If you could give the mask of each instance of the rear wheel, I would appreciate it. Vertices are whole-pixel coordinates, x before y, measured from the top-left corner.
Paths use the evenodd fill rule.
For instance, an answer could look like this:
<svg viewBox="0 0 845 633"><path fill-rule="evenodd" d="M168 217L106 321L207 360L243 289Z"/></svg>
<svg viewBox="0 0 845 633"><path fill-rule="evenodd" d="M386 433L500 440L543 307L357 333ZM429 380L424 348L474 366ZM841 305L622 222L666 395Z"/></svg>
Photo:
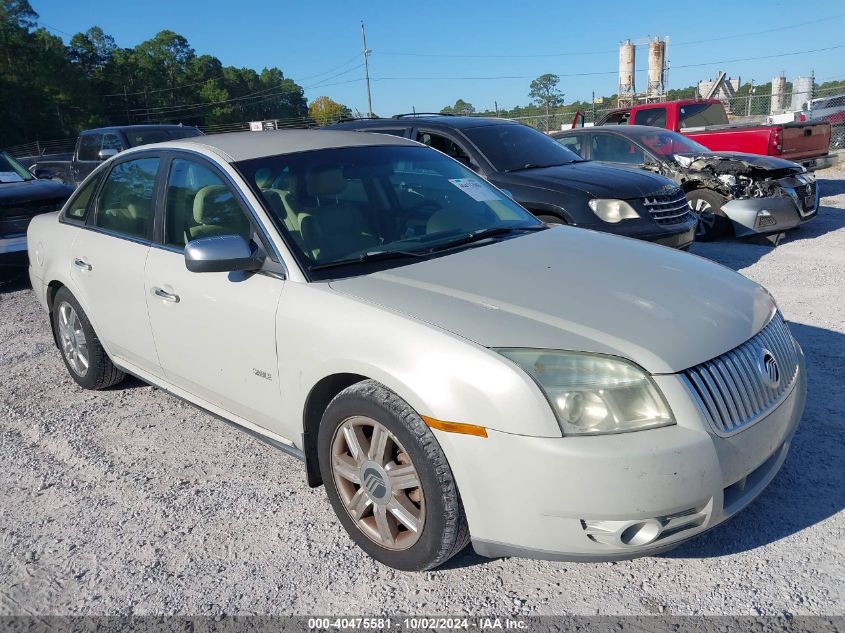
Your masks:
<svg viewBox="0 0 845 633"><path fill-rule="evenodd" d="M318 438L320 468L328 497L341 523L355 542L371 556L386 565L404 570L431 569L445 562L464 548L469 540L468 528L457 488L446 458L431 431L416 412L399 397L375 381L364 381L349 387L333 399L323 416Z"/></svg>
<svg viewBox="0 0 845 633"><path fill-rule="evenodd" d="M723 236L727 233L730 226L730 222L722 210L722 206L726 203L726 199L718 193L704 189L695 189L686 194L690 211L698 220L696 228L696 239L700 241L710 241Z"/></svg>
<svg viewBox="0 0 845 633"><path fill-rule="evenodd" d="M60 288L53 301L53 325L55 337L61 351L64 362L72 378L83 388L95 390L102 389L118 384L125 378L125 374L114 366L102 346L85 313L71 292L65 288Z"/></svg>

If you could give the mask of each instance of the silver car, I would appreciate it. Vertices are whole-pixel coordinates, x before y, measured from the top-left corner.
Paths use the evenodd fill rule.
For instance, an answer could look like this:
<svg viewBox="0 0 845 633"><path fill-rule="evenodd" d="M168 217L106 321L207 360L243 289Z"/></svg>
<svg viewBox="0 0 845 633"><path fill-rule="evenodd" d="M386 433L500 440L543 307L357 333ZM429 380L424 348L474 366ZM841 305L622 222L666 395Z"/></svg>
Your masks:
<svg viewBox="0 0 845 633"><path fill-rule="evenodd" d="M470 543L480 555L602 560L654 554L695 536L737 513L759 494L781 468L804 406L806 388L803 355L769 292L739 274L695 256L643 242L570 227L548 228L498 190L459 163L415 142L386 135L322 131L279 131L184 139L125 151L94 171L59 212L35 218L29 229L30 276L71 377L84 388L101 389L134 375L242 427L303 461L309 484L324 487L339 520L356 544L384 564L407 570L433 569Z"/></svg>

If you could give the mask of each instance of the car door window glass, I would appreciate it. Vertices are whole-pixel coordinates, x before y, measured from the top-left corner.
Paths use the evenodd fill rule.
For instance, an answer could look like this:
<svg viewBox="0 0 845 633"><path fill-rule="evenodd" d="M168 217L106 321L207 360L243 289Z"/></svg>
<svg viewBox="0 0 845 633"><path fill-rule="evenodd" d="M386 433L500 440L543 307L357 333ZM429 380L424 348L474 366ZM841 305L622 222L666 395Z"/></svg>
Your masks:
<svg viewBox="0 0 845 633"><path fill-rule="evenodd" d="M666 128L666 109L662 107L655 108L650 108L637 111L634 116L634 124L639 125L659 127Z"/></svg>
<svg viewBox="0 0 845 633"><path fill-rule="evenodd" d="M113 167L104 184L98 200L96 226L126 236L147 239L154 214L153 192L159 163L159 158L140 158L119 163Z"/></svg>
<svg viewBox="0 0 845 633"><path fill-rule="evenodd" d="M99 183L100 178L94 178L76 192L68 204L65 214L66 218L74 220L84 220L91 198Z"/></svg>
<svg viewBox="0 0 845 633"><path fill-rule="evenodd" d="M611 134L595 134L591 140L591 156L592 160L609 162L639 164L643 164L645 161L644 153L639 147L630 141L622 137Z"/></svg>
<svg viewBox="0 0 845 633"><path fill-rule="evenodd" d="M111 133L107 133L103 135L102 149L113 149L119 151L117 152L124 150L123 144L120 138L117 134Z"/></svg>
<svg viewBox="0 0 845 633"><path fill-rule="evenodd" d="M579 134L580 135L570 135L561 137L556 139L559 143L568 149L583 157L582 145L584 136Z"/></svg>
<svg viewBox="0 0 845 633"><path fill-rule="evenodd" d="M460 162L473 170L478 171L478 166L471 158L465 150L452 140L444 136L428 132L417 132L416 140L428 146L438 150Z"/></svg>
<svg viewBox="0 0 845 633"><path fill-rule="evenodd" d="M102 134L86 134L81 136L79 141L78 160L83 161L95 161L99 160L98 155L101 148L102 140Z"/></svg>
<svg viewBox="0 0 845 633"><path fill-rule="evenodd" d="M164 241L167 246L183 248L187 242L200 238L227 235L238 235L249 241L252 235L251 225L231 189L215 171L197 162L176 158L171 165L167 188L164 230Z"/></svg>

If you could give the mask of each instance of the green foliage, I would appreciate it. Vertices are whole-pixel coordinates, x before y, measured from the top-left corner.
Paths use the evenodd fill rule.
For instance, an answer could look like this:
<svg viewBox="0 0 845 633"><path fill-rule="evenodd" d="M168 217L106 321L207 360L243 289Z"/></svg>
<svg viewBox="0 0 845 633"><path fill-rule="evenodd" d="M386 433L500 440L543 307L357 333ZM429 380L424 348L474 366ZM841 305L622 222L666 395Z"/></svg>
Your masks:
<svg viewBox="0 0 845 633"><path fill-rule="evenodd" d="M457 99L454 106L446 106L440 110L440 113L445 114L451 114L467 116L475 113L476 109L472 104L461 99Z"/></svg>
<svg viewBox="0 0 845 633"><path fill-rule="evenodd" d="M272 118L303 122L307 114L307 106L302 87L286 77L279 68L265 68L259 73L251 69L225 66L214 56L197 54L184 37L167 29L132 48L119 48L112 37L96 26L73 36L67 46L57 37L38 27L38 16L27 0L0 0L0 101L3 105L3 115L0 119L0 147L31 141L75 136L82 129L99 125L155 122L206 125Z"/></svg>
<svg viewBox="0 0 845 633"><path fill-rule="evenodd" d="M321 96L312 101L308 108L309 116L320 126L330 124L351 116L351 110L346 106L334 101L326 96Z"/></svg>

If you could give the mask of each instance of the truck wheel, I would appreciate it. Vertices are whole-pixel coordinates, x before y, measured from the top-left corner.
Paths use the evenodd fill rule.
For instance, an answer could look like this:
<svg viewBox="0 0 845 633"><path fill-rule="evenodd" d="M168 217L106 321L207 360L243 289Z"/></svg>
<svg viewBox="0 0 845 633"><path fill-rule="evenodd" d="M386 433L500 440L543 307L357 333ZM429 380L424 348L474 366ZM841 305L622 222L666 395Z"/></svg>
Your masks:
<svg viewBox="0 0 845 633"><path fill-rule="evenodd" d="M62 357L71 376L81 387L93 390L103 389L119 383L125 378L125 374L113 365L101 344L91 325L89 320L76 299L68 289L63 287L58 290L53 301L53 326L55 338L62 353Z"/></svg>
<svg viewBox="0 0 845 633"><path fill-rule="evenodd" d="M469 542L469 532L460 497L448 461L430 429L410 406L395 394L375 381L367 380L350 386L333 399L323 415L318 436L319 463L328 498L341 523L354 541L368 554L385 565L407 571L427 570L439 566L461 551Z"/></svg>
<svg viewBox="0 0 845 633"><path fill-rule="evenodd" d="M730 222L722 210L722 206L726 203L726 199L718 193L704 189L695 189L686 194L690 211L699 220L696 229L696 241L710 241L723 236L727 233L730 227Z"/></svg>
<svg viewBox="0 0 845 633"><path fill-rule="evenodd" d="M561 218L557 216L553 215L536 215L537 218L548 226L552 226L563 225L567 223Z"/></svg>

